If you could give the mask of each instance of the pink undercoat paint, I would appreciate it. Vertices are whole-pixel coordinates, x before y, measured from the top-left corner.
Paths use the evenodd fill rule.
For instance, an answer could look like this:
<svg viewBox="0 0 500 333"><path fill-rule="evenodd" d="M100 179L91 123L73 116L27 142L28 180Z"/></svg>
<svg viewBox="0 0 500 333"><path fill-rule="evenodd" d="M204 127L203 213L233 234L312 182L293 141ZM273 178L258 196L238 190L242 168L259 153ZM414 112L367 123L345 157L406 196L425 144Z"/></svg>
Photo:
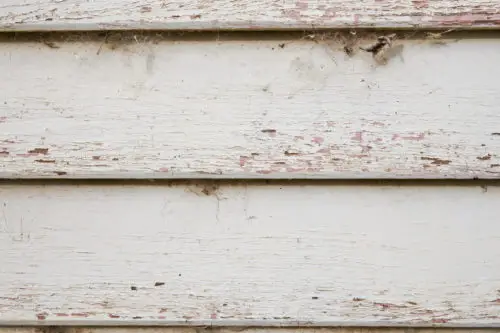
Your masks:
<svg viewBox="0 0 500 333"><path fill-rule="evenodd" d="M324 142L324 138L320 137L313 137L311 141L318 144L322 144Z"/></svg>
<svg viewBox="0 0 500 333"><path fill-rule="evenodd" d="M249 159L249 157L245 156L240 156L240 158L239 163L240 167L244 167L245 165Z"/></svg>
<svg viewBox="0 0 500 333"><path fill-rule="evenodd" d="M420 141L425 139L425 133L419 133L415 135L410 135L402 136L398 134L394 134L392 137L393 142L394 141L399 139L403 140L412 141Z"/></svg>
<svg viewBox="0 0 500 333"><path fill-rule="evenodd" d="M428 0L412 0L412 3L415 9L420 9L427 8L429 7Z"/></svg>
<svg viewBox="0 0 500 333"><path fill-rule="evenodd" d="M351 137L351 140L361 142L363 141L363 131L358 131L356 132L355 133L353 137Z"/></svg>

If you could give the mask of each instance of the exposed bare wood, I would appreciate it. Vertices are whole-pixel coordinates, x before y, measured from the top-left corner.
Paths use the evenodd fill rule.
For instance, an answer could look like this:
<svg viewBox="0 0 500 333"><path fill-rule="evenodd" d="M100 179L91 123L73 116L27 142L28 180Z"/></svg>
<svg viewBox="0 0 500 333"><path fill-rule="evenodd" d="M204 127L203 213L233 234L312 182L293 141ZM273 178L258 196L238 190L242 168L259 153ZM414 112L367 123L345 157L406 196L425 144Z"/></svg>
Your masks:
<svg viewBox="0 0 500 333"><path fill-rule="evenodd" d="M0 6L0 29L10 31L96 30L121 29L158 29L177 30L192 29L196 30L237 29L251 30L266 29L340 28L355 27L426 28L460 27L464 28L497 28L500 24L500 2L496 0L470 0L466 1L444 0L371 0L366 1L348 0L190 0L146 0L142 1L128 0L109 0L103 1L61 0L3 0Z"/></svg>
<svg viewBox="0 0 500 333"><path fill-rule="evenodd" d="M500 187L410 186L342 186L218 184L207 182L162 186L0 185L0 264L0 323L13 321L66 322L137 320L137 324L182 321L186 324L215 321L220 325L253 321L261 324L325 322L346 324L469 325L500 325L500 258L498 251L500 235L499 213Z"/></svg>
<svg viewBox="0 0 500 333"><path fill-rule="evenodd" d="M492 179L500 176L500 115L498 111L500 68L497 64L500 51L500 39L438 39L434 36L424 40L404 40L402 34L389 40L341 35L318 35L296 40L170 41L129 34L127 42L122 37L96 41L41 40L37 42L8 42L1 44L0 69L4 79L0 83L0 176L10 178L207 178L479 178ZM384 44L376 56L359 48L374 51L381 40Z"/></svg>

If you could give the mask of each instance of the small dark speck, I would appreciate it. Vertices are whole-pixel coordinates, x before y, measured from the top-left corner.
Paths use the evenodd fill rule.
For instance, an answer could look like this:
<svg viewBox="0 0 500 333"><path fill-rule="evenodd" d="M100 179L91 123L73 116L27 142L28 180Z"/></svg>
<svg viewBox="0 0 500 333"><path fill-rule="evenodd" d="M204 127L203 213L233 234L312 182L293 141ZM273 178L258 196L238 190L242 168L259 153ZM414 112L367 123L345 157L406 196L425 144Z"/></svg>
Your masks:
<svg viewBox="0 0 500 333"><path fill-rule="evenodd" d="M51 21L54 19L52 18L46 18L45 21Z"/></svg>
<svg viewBox="0 0 500 333"><path fill-rule="evenodd" d="M162 286L166 284L163 282L155 282L154 286L157 287L158 286Z"/></svg>
<svg viewBox="0 0 500 333"><path fill-rule="evenodd" d="M133 291L137 291L138 288L136 286L132 286L129 288Z"/></svg>
<svg viewBox="0 0 500 333"><path fill-rule="evenodd" d="M269 133L273 134L277 132L275 129L264 129L260 131L263 133Z"/></svg>
<svg viewBox="0 0 500 333"><path fill-rule="evenodd" d="M315 300L319 299L319 297L315 296L313 296L312 299Z"/></svg>
<svg viewBox="0 0 500 333"><path fill-rule="evenodd" d="M67 173L68 172L60 171L54 171L54 173L60 176L66 175Z"/></svg>
<svg viewBox="0 0 500 333"><path fill-rule="evenodd" d="M363 299L365 298L356 297L355 298L354 296L353 301L358 302L365 300Z"/></svg>
<svg viewBox="0 0 500 333"><path fill-rule="evenodd" d="M223 303L222 307L223 306L227 306L227 303Z"/></svg>
<svg viewBox="0 0 500 333"><path fill-rule="evenodd" d="M178 275L179 277L183 275L181 274L180 272Z"/></svg>
<svg viewBox="0 0 500 333"><path fill-rule="evenodd" d="M491 135L496 136L500 136L500 132L495 132L491 133Z"/></svg>
<svg viewBox="0 0 500 333"><path fill-rule="evenodd" d="M142 317L140 316L135 316L131 319L142 319Z"/></svg>
<svg viewBox="0 0 500 333"><path fill-rule="evenodd" d="M485 147L487 145L485 144L481 144L482 147Z"/></svg>
<svg viewBox="0 0 500 333"><path fill-rule="evenodd" d="M283 49L285 46L285 44L283 43L279 44L278 46Z"/></svg>

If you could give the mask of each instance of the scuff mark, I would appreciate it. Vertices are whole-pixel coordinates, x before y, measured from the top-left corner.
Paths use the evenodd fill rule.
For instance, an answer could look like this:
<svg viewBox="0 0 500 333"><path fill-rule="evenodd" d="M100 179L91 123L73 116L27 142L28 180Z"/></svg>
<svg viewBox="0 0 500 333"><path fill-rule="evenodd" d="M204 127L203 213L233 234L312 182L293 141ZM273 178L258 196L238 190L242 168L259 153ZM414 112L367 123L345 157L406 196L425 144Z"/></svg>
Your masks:
<svg viewBox="0 0 500 333"><path fill-rule="evenodd" d="M408 306L404 305L399 305L391 303L387 303L376 302L372 303L376 306L378 306L385 310L387 309L394 308L405 308Z"/></svg>
<svg viewBox="0 0 500 333"><path fill-rule="evenodd" d="M54 163L57 161L53 160L42 159L39 159L35 160L35 162L42 163Z"/></svg>

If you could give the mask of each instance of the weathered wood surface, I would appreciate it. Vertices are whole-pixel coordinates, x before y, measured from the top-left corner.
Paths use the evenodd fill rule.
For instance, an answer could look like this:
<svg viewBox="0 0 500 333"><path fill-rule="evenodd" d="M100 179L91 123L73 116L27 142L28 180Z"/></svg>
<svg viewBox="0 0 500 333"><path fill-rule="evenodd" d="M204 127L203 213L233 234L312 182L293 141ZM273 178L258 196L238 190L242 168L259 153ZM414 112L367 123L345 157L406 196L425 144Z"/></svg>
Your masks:
<svg viewBox="0 0 500 333"><path fill-rule="evenodd" d="M161 0L109 0L103 1L61 0L3 0L0 6L0 29L9 31L74 30L129 29L170 29L174 30L187 29L244 29L248 30L273 29L330 28L363 27L420 28L464 27L471 28L498 27L500 23L500 2L496 0L471 0L467 1L445 0L372 0L365 1L347 0L212 0L175 0L171 1Z"/></svg>
<svg viewBox="0 0 500 333"><path fill-rule="evenodd" d="M301 39L279 40L170 41L164 40L149 41L147 36L127 36L132 42L109 38L107 44L102 41L66 42L6 42L0 45L0 71L4 79L0 81L0 176L19 178L41 177L70 178L102 177L113 178L395 178L498 178L500 174L500 115L498 111L500 67L497 63L500 52L500 39L396 40L386 55L390 59L385 65L357 47L372 44L374 38L358 40L351 45L355 53L351 56L344 53L342 38L311 41Z"/></svg>
<svg viewBox="0 0 500 333"><path fill-rule="evenodd" d="M500 223L500 187L406 186L320 186L275 184L267 185L193 184L187 183L168 186L126 185L54 185L50 186L3 184L0 188L0 323L11 320L66 321L98 320L177 321L185 322L210 321L307 322L445 324L500 324Z"/></svg>

